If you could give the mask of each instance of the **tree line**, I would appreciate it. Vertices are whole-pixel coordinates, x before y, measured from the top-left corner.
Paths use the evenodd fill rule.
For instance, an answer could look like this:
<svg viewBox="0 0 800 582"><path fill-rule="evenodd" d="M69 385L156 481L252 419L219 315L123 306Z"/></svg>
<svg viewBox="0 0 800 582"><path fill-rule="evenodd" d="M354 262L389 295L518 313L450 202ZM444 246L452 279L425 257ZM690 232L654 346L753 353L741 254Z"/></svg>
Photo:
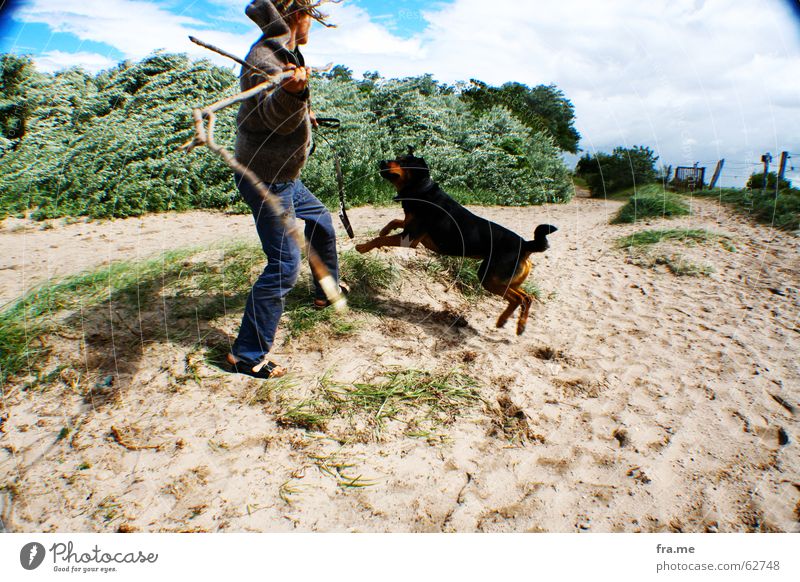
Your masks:
<svg viewBox="0 0 800 582"><path fill-rule="evenodd" d="M66 216L123 217L152 212L198 208L226 208L237 205L231 172L220 160L203 148L187 155L177 150L192 134L191 109L239 92L237 74L204 60L194 61L181 54L156 53L138 62L125 62L93 76L78 68L51 74L38 73L31 58L8 54L0 55L0 173L4 178L0 197L0 216L26 214L40 219ZM373 72L358 80L343 66L312 80L313 107L319 116L341 118L340 130L317 130L315 152L304 171L304 182L331 206L338 198L334 167L334 150L340 155L349 204L378 203L390 200L393 194L377 173L377 161L395 157L410 145L430 162L434 178L465 204L527 205L570 200L573 185L560 153L577 151L580 136L574 127L574 107L556 86L529 87L515 82L494 88L476 80L454 85L439 83L429 75L400 79L386 79ZM216 141L232 148L235 134L235 106L220 114Z"/></svg>

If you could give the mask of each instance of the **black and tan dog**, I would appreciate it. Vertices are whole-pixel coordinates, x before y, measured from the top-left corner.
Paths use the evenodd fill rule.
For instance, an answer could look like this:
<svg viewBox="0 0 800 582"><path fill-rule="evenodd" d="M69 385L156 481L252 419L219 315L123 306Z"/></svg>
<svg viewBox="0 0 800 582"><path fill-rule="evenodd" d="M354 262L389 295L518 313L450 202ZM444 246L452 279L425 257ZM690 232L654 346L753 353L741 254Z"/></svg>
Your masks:
<svg viewBox="0 0 800 582"><path fill-rule="evenodd" d="M393 199L401 203L406 216L402 219L393 220L382 229L377 238L355 247L362 254L381 247L406 247L415 248L420 244L433 251L445 255L482 259L478 273L484 289L505 299L510 303L497 320L497 327L503 327L517 308L521 307L517 325L517 335L524 333L533 297L523 290L522 286L532 267L529 257L532 253L543 252L549 247L546 236L558 230L552 225L540 225L535 229L533 241L527 241L508 229L472 213L445 193L430 177L429 169L424 159L413 156L413 149L409 147L409 154L380 164L380 175L392 183L399 194ZM399 234L389 234L396 229L403 229Z"/></svg>

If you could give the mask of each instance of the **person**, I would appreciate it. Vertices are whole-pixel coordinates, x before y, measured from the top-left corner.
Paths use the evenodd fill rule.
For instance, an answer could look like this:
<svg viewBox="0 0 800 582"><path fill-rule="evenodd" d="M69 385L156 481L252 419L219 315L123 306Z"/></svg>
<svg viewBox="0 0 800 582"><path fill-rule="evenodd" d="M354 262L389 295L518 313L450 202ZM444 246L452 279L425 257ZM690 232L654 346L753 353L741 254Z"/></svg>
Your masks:
<svg viewBox="0 0 800 582"><path fill-rule="evenodd" d="M312 20L328 25L315 0L254 0L246 7L245 14L261 28L262 36L250 49L245 61L270 75L292 70L294 74L275 89L242 102L238 113L235 158L257 175L280 200L286 212L305 222L305 236L338 285L339 275L335 231L330 213L300 180L301 171L307 159L314 119L310 106L309 72L298 46L307 44ZM247 301L240 329L227 360L235 372L261 378L280 377L287 370L268 360L267 355L271 349L284 306L284 299L297 282L300 266L300 250L286 231L282 216L275 216L253 186L237 173L236 184L241 196L252 210L258 235L269 263L253 286ZM244 66L240 80L241 90L245 91L265 81L265 77ZM328 304L323 289L314 278L314 306L322 308Z"/></svg>

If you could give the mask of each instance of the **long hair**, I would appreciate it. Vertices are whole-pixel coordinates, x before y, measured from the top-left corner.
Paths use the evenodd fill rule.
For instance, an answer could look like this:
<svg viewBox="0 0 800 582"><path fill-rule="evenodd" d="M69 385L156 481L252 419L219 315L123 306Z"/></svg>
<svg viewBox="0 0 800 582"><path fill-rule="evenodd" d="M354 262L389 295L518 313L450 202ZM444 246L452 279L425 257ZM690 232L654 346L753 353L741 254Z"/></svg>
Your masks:
<svg viewBox="0 0 800 582"><path fill-rule="evenodd" d="M272 0L275 6L283 17L287 17L298 12L303 12L325 27L332 28L337 26L326 21L329 15L322 13L319 9L320 6L329 2L334 3L338 3L343 0Z"/></svg>

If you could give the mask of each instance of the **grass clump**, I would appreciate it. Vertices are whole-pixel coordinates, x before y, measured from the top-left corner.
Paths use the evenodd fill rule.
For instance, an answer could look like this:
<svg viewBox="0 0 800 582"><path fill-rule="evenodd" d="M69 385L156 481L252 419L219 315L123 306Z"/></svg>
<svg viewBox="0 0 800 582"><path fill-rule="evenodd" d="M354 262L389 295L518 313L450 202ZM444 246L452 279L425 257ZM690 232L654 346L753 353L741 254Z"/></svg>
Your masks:
<svg viewBox="0 0 800 582"><path fill-rule="evenodd" d="M702 243L716 241L720 242L726 249L732 252L736 250L728 236L701 229L664 229L660 230L644 230L622 238L618 239L617 244L620 248L645 247L667 241L685 242L692 243Z"/></svg>
<svg viewBox="0 0 800 582"><path fill-rule="evenodd" d="M361 254L354 250L347 250L340 255L340 278L351 285L355 293L362 291L378 291L388 288L399 279L399 271L395 266L375 254Z"/></svg>
<svg viewBox="0 0 800 582"><path fill-rule="evenodd" d="M668 218L689 215L691 211L682 199L675 195L667 192L660 185L648 185L638 190L620 210L612 220L612 224L634 223L639 220L654 218Z"/></svg>
<svg viewBox="0 0 800 582"><path fill-rule="evenodd" d="M476 298L488 293L483 289L478 272L479 266L479 261L462 257L457 257L441 255L434 255L416 262L415 266L419 267L432 277L448 285L455 284L456 289L467 298Z"/></svg>
<svg viewBox="0 0 800 582"><path fill-rule="evenodd" d="M415 370L399 370L386 372L377 378L383 381L356 384L346 393L346 398L352 408L367 411L378 424L384 419L397 416L401 409L408 407L417 408L426 408L429 415L440 420L452 417L461 408L472 404L480 399L477 381L465 374L454 371L439 373Z"/></svg>
<svg viewBox="0 0 800 582"><path fill-rule="evenodd" d="M285 309L289 341L313 330L322 328L332 337L345 337L353 334L358 328L358 320L353 318L353 312L374 313L381 311L375 299L376 294L394 284L399 278L399 271L395 266L378 256L365 255L349 249L340 255L340 279L348 284L351 290L347 298L350 311L341 313L329 308L319 309L313 306L310 278L306 277L287 298Z"/></svg>
<svg viewBox="0 0 800 582"><path fill-rule="evenodd" d="M406 422L410 431L423 431L421 424L440 425L452 423L459 412L481 400L478 380L458 371L436 372L394 369L383 372L366 382L347 384L335 382L327 374L320 379L314 392L302 401L279 398L279 407L276 413L277 424L284 427L300 428L311 431L332 431L335 439L344 442L381 430L387 420L392 419ZM264 402L270 399L268 394L258 400ZM346 428L337 421L346 421ZM363 427L370 427L369 431L364 432Z"/></svg>
<svg viewBox="0 0 800 582"><path fill-rule="evenodd" d="M348 313L340 313L331 308L319 309L307 304L313 299L307 297L307 301L295 301L287 305L285 313L287 320L287 329L289 333L287 340L290 341L322 325L326 325L326 330L332 337L345 337L357 331L357 324Z"/></svg>
<svg viewBox="0 0 800 582"><path fill-rule="evenodd" d="M313 400L309 400L300 402L289 408L277 417L276 421L279 426L288 427L300 428L311 431L320 431L324 430L329 416L322 412L325 403Z"/></svg>
<svg viewBox="0 0 800 582"><path fill-rule="evenodd" d="M139 263L124 262L116 263L95 271L70 277L55 283L45 284L30 292L0 313L0 383L4 384L11 377L24 371L34 375L38 373L49 350L41 339L46 334L57 330L60 326L55 319L56 315L65 311L91 308L106 301L116 300L135 305L146 295L151 282L177 278L182 269L182 262L194 251L175 251L167 254L160 258Z"/></svg>
<svg viewBox="0 0 800 582"><path fill-rule="evenodd" d="M708 276L714 272L713 267L706 265L699 265L688 260L680 254L655 254L645 253L633 258L632 263L641 267L648 268L655 268L659 266L664 266L672 274L678 276Z"/></svg>

